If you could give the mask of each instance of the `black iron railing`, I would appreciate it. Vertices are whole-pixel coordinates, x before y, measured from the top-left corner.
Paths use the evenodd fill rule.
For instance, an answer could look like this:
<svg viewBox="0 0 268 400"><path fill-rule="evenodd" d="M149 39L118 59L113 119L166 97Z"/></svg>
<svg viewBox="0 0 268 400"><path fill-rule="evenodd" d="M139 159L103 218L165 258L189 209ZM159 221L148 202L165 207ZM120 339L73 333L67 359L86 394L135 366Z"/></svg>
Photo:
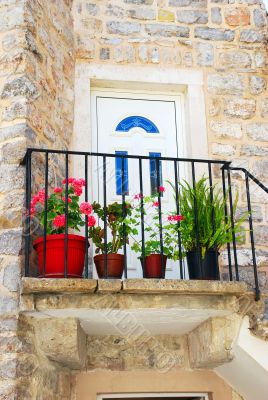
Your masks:
<svg viewBox="0 0 268 400"><path fill-rule="evenodd" d="M143 267L146 255L145 250L146 239L145 208L144 199L149 186L148 172L150 160L154 160L155 168L150 174L155 173L154 179L158 188L163 184L163 179L167 178L172 181L174 193L174 211L179 215L181 211L180 197L181 195L179 183L183 176L194 190L200 176L207 176L211 201L213 201L215 182L220 182L223 198L226 199L224 206L225 214L225 221L231 221L231 239L226 245L228 264L229 280L240 280L239 270L238 247L235 230L235 218L233 186L232 182L234 173L240 172L239 180L244 182L247 213L247 221L250 240L248 244L252 253L252 265L256 295L256 299L260 299L260 291L258 277L249 182L250 179L268 194L268 189L256 178L245 169L231 167L231 163L226 161L182 158L140 156L124 154L110 154L28 148L24 161L26 168L26 207L25 230L25 276L31 276L30 262L32 247L32 235L31 204L33 195L40 187L44 189L44 211L42 236L44 241L44 247L42 269L42 276L45 276L46 270L47 255L48 203L48 198L52 181L61 181L65 178L65 195L64 258L64 277L68 277L68 222L69 214L68 195L70 171L76 176L75 160L79 159L80 170L83 163L83 177L85 181L84 201L92 201L92 189L93 183L89 180L94 178L96 187L95 194L103 207L104 277L108 278L107 269L108 240L107 223L107 209L111 194L122 205L122 214L126 215L127 200L132 196L126 172L126 160L135 162L135 173L138 184L140 216L140 224L139 231L141 246L141 253L140 257ZM161 257L162 279L165 275L164 258L163 215L163 197L159 191L155 193L158 205L159 251ZM194 205L195 213L194 221L196 250L198 254L197 260L202 277L202 264L200 240L200 221L198 217L198 203L195 197ZM181 230L178 228L177 235L178 258L177 262L181 280L186 278L184 260L184 249L181 237ZM88 217L86 214L85 219L84 235L86 240L83 278L89 278L89 259L93 257L88 250L89 232ZM130 250L126 225L123 222L123 243L122 248L124 259L124 277L128 278L127 259ZM114 170L114 174L120 177L119 188L120 194L112 192L116 182L111 176L109 169L114 169L115 161L121 159L119 175ZM215 214L211 213L213 232L215 232ZM164 173L165 164L169 169ZM145 183L145 174L148 178ZM181 222L177 222L179 228Z"/></svg>

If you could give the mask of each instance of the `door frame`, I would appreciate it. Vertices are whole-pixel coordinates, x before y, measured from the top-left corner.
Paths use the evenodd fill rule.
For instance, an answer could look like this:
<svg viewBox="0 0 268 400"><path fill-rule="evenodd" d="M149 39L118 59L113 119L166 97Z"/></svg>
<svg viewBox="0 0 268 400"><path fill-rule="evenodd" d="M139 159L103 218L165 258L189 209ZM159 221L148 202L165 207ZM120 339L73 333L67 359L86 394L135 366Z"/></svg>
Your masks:
<svg viewBox="0 0 268 400"><path fill-rule="evenodd" d="M104 65L104 64L78 62L76 65L75 76L74 128L71 146L73 150L82 150L90 152L92 148L91 115L91 92L96 88L100 88L126 90L157 91L172 94L178 94L183 95L185 107L185 121L186 153L189 158L208 158L208 145L206 121L205 101L203 87L204 82L203 71L199 70L172 68L161 68L157 66ZM79 166L79 162L76 162L76 171Z"/></svg>
<svg viewBox="0 0 268 400"><path fill-rule="evenodd" d="M184 393L158 393L160 392L154 393L149 393L145 392L147 393L120 393L116 394L114 393L110 394L104 393L106 394L98 394L96 398L96 400L104 400L114 398L120 398L124 399L131 398L136 398L138 399L142 397L143 398L147 398L149 399L153 397L166 398L171 398L171 399L175 397L180 398L184 397L185 398L189 397L189 398L194 396L202 398L202 400L209 400L208 394L206 393L188 393L190 392Z"/></svg>

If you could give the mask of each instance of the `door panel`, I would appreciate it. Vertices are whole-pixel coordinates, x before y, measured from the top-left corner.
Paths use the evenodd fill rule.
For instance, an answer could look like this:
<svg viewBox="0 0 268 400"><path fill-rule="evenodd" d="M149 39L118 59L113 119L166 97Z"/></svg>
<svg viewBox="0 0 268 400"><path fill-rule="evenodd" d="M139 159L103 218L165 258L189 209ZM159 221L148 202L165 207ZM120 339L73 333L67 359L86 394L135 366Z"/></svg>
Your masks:
<svg viewBox="0 0 268 400"><path fill-rule="evenodd" d="M182 112L180 98L160 95L133 93L109 93L101 91L95 91L92 96L92 142L92 150L101 153L110 153L118 155L116 159L107 157L106 161L107 165L106 188L108 202L121 201L122 195L122 184L121 173L122 163L121 154L154 156L183 157ZM140 192L139 169L139 161L134 159L129 159L124 161L124 190L127 200L132 199L134 195ZM142 160L143 188L144 195L149 195L157 190L156 169L156 162L152 160ZM99 198L102 203L103 193L102 159L95 163L93 171L98 171L92 177L95 190L94 198ZM159 162L160 183L167 187L166 179L174 180L174 162ZM128 250L128 277L142 277L142 272L140 264L137 260L137 255ZM174 210L174 201L170 190L164 194L162 202L163 210ZM168 261L166 278L179 278L178 264ZM181 165L181 177L185 175Z"/></svg>

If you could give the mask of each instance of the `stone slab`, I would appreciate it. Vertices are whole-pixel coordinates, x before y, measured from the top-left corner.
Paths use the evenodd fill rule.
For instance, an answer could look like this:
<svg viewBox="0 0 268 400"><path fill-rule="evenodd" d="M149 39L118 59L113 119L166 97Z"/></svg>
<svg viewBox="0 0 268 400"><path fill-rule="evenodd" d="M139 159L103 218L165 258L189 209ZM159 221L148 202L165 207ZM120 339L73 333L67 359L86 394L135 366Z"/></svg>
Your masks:
<svg viewBox="0 0 268 400"><path fill-rule="evenodd" d="M36 293L34 294L43 293L90 293L94 292L97 288L97 280L93 279L64 279L28 278L22 278L22 282L21 293L24 294Z"/></svg>
<svg viewBox="0 0 268 400"><path fill-rule="evenodd" d="M119 279L99 279L97 282L97 292L102 293L117 293L121 291L122 289L122 281Z"/></svg>
<svg viewBox="0 0 268 400"><path fill-rule="evenodd" d="M179 294L203 294L220 295L218 294L227 295L240 295L251 291L248 285L244 282L228 282L214 281L192 280L180 280L144 279L131 279L123 281L123 293L155 293L168 294L172 293Z"/></svg>

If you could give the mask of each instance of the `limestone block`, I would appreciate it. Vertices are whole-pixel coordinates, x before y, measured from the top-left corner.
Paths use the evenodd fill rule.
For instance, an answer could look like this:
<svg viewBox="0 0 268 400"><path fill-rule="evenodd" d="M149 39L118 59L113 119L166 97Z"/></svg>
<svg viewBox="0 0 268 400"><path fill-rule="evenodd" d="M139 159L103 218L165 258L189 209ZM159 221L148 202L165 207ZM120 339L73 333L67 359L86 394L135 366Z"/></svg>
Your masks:
<svg viewBox="0 0 268 400"><path fill-rule="evenodd" d="M204 293L215 294L237 294L242 293L247 290L247 285L242 282L230 282L210 281L209 284L205 281L188 280L178 280L146 279L129 279L123 281L123 292L128 293L155 293L160 294L175 293L188 294L199 293L206 294Z"/></svg>
<svg viewBox="0 0 268 400"><path fill-rule="evenodd" d="M79 320L72 318L39 318L34 321L36 330L37 344L39 348L50 360L55 361L69 368L78 369L85 367L86 355L86 336L80 325Z"/></svg>
<svg viewBox="0 0 268 400"><path fill-rule="evenodd" d="M13 313L17 311L18 304L18 300L17 297L5 296L0 296L0 313L1 313L3 317L5 313L6 314Z"/></svg>
<svg viewBox="0 0 268 400"><path fill-rule="evenodd" d="M220 52L219 61L220 65L225 67L228 68L232 68L236 69L241 68L245 68L250 67L252 62L250 54L244 51L233 50L231 51L225 51L221 53Z"/></svg>
<svg viewBox="0 0 268 400"><path fill-rule="evenodd" d="M97 287L97 281L93 279L50 279L42 278L44 279L36 278L22 278L22 294L39 293L66 293L70 292L79 293L90 293L95 291Z"/></svg>
<svg viewBox="0 0 268 400"><path fill-rule="evenodd" d="M234 99L236 98L228 100L225 102L224 114L233 117L245 119L249 119L253 117L255 113L256 109L256 101L252 99Z"/></svg>
<svg viewBox="0 0 268 400"><path fill-rule="evenodd" d="M201 42L196 44L197 56L197 61L198 65L203 66L211 66L213 65L214 55L213 46L210 44Z"/></svg>
<svg viewBox="0 0 268 400"><path fill-rule="evenodd" d="M268 227L265 225L257 225L259 226L255 226L254 231L255 240L256 244L263 245L267 245L268 239Z"/></svg>
<svg viewBox="0 0 268 400"><path fill-rule="evenodd" d="M141 45L139 48L138 52L139 60L144 63L148 62L148 49L146 45Z"/></svg>
<svg viewBox="0 0 268 400"><path fill-rule="evenodd" d="M125 15L125 11L124 8L118 6L113 4L107 4L105 12L106 15L113 16L121 18Z"/></svg>
<svg viewBox="0 0 268 400"><path fill-rule="evenodd" d="M253 11L254 23L256 27L264 27L266 23L266 17L265 12L258 8Z"/></svg>
<svg viewBox="0 0 268 400"><path fill-rule="evenodd" d="M135 19L144 20L155 20L156 18L156 14L154 9L148 8L135 8L137 9L128 10L128 14L131 18Z"/></svg>
<svg viewBox="0 0 268 400"><path fill-rule="evenodd" d="M267 180L268 176L268 160L258 160L254 162L252 170L252 173L256 175L259 179L263 179Z"/></svg>
<svg viewBox="0 0 268 400"><path fill-rule="evenodd" d="M211 10L211 17L212 23L217 24L221 24L222 22L221 8L219 7L212 7Z"/></svg>
<svg viewBox="0 0 268 400"><path fill-rule="evenodd" d="M250 24L250 13L247 7L227 7L225 11L225 19L226 23L230 26L245 26Z"/></svg>
<svg viewBox="0 0 268 400"><path fill-rule="evenodd" d="M0 22L0 32L1 32L17 28L18 27L22 26L22 25L24 21L24 3L22 2L17 2L16 6L12 7L6 9L5 12L2 12Z"/></svg>
<svg viewBox="0 0 268 400"><path fill-rule="evenodd" d="M138 5L142 4L149 5L153 4L154 0L124 0L125 3L130 4L134 4Z"/></svg>
<svg viewBox="0 0 268 400"><path fill-rule="evenodd" d="M0 254L13 255L17 255L20 253L22 245L22 230L20 229L11 229L9 230L5 229L0 231Z"/></svg>
<svg viewBox="0 0 268 400"><path fill-rule="evenodd" d="M268 147L261 147L253 145L249 145L245 144L246 145L242 145L241 148L240 154L242 155L253 156L268 156Z"/></svg>
<svg viewBox="0 0 268 400"><path fill-rule="evenodd" d="M211 130L213 131L215 135L222 138L227 137L233 138L237 138L237 139L242 137L242 129L240 124L236 123L232 123L224 121L211 121L210 126Z"/></svg>
<svg viewBox="0 0 268 400"><path fill-rule="evenodd" d="M148 370L155 369L162 372L168 371L170 369L176 367L188 366L188 356L186 336L162 335L151 335L149 331L145 331L137 336L117 336L113 335L107 336L88 336L87 342L88 366L89 370L97 368L112 370L125 370L144 369Z"/></svg>
<svg viewBox="0 0 268 400"><path fill-rule="evenodd" d="M168 10L163 9L159 9L158 14L158 20L162 22L174 22L175 20L175 14L172 12Z"/></svg>
<svg viewBox="0 0 268 400"><path fill-rule="evenodd" d="M235 32L231 30L227 29L220 29L204 27L196 27L194 31L194 33L195 37L207 40L218 41L225 41L229 42L233 41L235 36Z"/></svg>
<svg viewBox="0 0 268 400"><path fill-rule="evenodd" d="M183 7L187 6L195 8L203 8L207 7L207 0L169 0L169 6L174 7Z"/></svg>
<svg viewBox="0 0 268 400"><path fill-rule="evenodd" d="M100 59L103 60L109 60L110 58L110 49L108 48L101 48L100 51Z"/></svg>
<svg viewBox="0 0 268 400"><path fill-rule="evenodd" d="M242 76L234 73L228 74L217 74L213 73L208 75L208 90L210 93L223 95L227 94L238 95L243 93L245 87L244 84L244 80Z"/></svg>
<svg viewBox="0 0 268 400"><path fill-rule="evenodd" d="M26 118L28 114L28 107L27 100L23 97L21 98L15 98L8 106L7 105L3 111L2 119L5 121L12 121L18 118Z"/></svg>
<svg viewBox="0 0 268 400"><path fill-rule="evenodd" d="M20 138L11 142L7 143L0 147L0 162L3 162L7 164L20 164L24 157L26 150L27 147L25 138Z"/></svg>
<svg viewBox="0 0 268 400"><path fill-rule="evenodd" d="M265 91L267 86L265 78L258 76L254 75L250 77L250 92L253 94L259 94Z"/></svg>
<svg viewBox="0 0 268 400"><path fill-rule="evenodd" d="M191 332L188 336L189 352L190 364L192 368L206 368L211 369L231 361L233 358L232 351L232 347L239 330L241 319L239 316L236 315L225 318L210 318Z"/></svg>
<svg viewBox="0 0 268 400"><path fill-rule="evenodd" d="M251 249L243 248L244 249L239 248L241 249L237 249L237 253L238 261L239 266L250 266L252 270L252 262L253 264L252 257L252 253ZM258 267L259 266L267 265L268 259L268 252L264 250L257 250L256 255L256 259ZM228 258L227 251L222 251L221 254L221 259L222 265L227 266L228 264ZM244 270L244 268L240 268L240 272Z"/></svg>
<svg viewBox="0 0 268 400"><path fill-rule="evenodd" d="M85 6L86 13L88 13L90 15L95 16L97 15L99 11L99 7L95 4L91 3L86 3Z"/></svg>
<svg viewBox="0 0 268 400"><path fill-rule="evenodd" d="M137 33L139 33L141 28L140 24L132 22L124 22L114 21L110 21L106 23L107 31L112 34L118 34L126 36Z"/></svg>
<svg viewBox="0 0 268 400"><path fill-rule="evenodd" d="M235 146L234 146L227 144L213 143L212 148L212 152L214 155L225 156L232 156L235 154L236 150Z"/></svg>
<svg viewBox="0 0 268 400"><path fill-rule="evenodd" d="M245 29L247 30L242 30L240 36L240 40L241 42L252 43L260 43L265 42L266 38L266 36L264 32L252 29Z"/></svg>
<svg viewBox="0 0 268 400"><path fill-rule="evenodd" d="M177 21L181 23L190 24L195 24L193 23L200 24L206 24L208 21L208 13L204 11L194 10L186 10L182 11L177 11L176 17L177 15Z"/></svg>
<svg viewBox="0 0 268 400"><path fill-rule="evenodd" d="M266 66L267 64L267 58L265 53L258 51L254 54L254 59L256 67L258 68L262 68Z"/></svg>
<svg viewBox="0 0 268 400"><path fill-rule="evenodd" d="M39 95L38 90L35 84L26 76L21 76L23 77L18 78L6 83L3 89L1 96L2 99L15 96L24 96L28 98L36 99Z"/></svg>
<svg viewBox="0 0 268 400"><path fill-rule="evenodd" d="M151 36L174 37L189 37L189 28L182 26L171 25L161 24L148 24L146 25L145 26L146 32Z"/></svg>
<svg viewBox="0 0 268 400"><path fill-rule="evenodd" d="M249 137L255 140L262 141L268 141L268 123L263 123L259 122L261 123L256 123L248 124L246 128L246 132Z"/></svg>

